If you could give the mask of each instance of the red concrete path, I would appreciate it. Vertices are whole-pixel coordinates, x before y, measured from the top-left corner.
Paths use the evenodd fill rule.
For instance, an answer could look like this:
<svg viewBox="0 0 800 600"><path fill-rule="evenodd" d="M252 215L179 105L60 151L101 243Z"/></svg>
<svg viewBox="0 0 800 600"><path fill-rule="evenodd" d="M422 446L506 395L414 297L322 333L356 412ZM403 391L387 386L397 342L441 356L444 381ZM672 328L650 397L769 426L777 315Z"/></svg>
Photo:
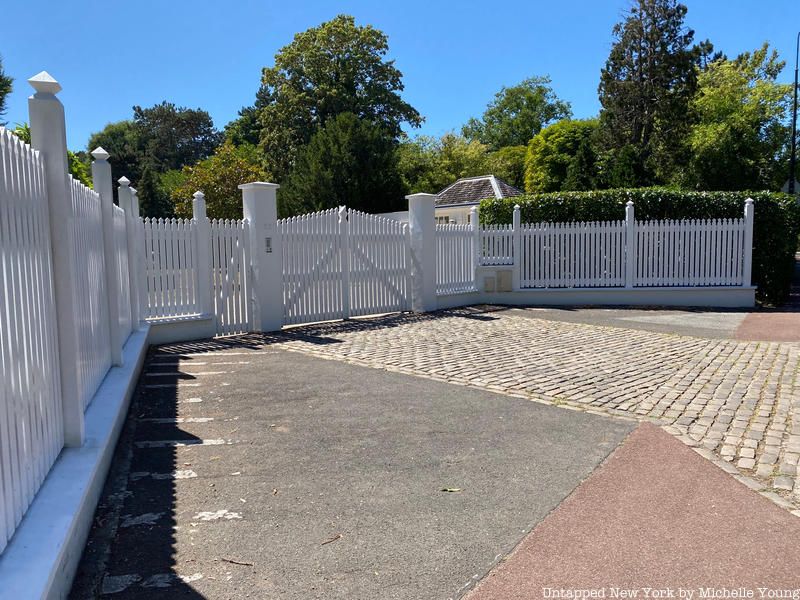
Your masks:
<svg viewBox="0 0 800 600"><path fill-rule="evenodd" d="M795 264L795 272L789 297L786 303L777 309L749 313L738 327L735 335L736 339L743 340L788 342L800 342L800 255L798 253Z"/></svg>
<svg viewBox="0 0 800 600"><path fill-rule="evenodd" d="M544 598L543 588L605 588L605 598L610 597L612 586L640 588L649 587L691 588L744 586L753 590L756 599L760 598L757 586L800 589L800 520L750 490L668 434L647 423L636 429L619 449L522 541L509 558L490 573L467 598L471 600Z"/></svg>

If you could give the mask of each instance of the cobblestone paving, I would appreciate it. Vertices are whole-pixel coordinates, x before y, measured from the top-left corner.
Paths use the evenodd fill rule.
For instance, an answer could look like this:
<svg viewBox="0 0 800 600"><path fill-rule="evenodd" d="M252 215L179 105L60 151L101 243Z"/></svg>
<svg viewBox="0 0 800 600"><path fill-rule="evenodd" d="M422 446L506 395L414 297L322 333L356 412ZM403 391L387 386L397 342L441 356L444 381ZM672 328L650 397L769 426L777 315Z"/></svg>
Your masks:
<svg viewBox="0 0 800 600"><path fill-rule="evenodd" d="M403 315L298 328L270 338L284 349L491 390L575 409L657 422L749 485L785 507L796 510L800 505L800 480L797 476L800 456L800 381L797 374L800 344L715 340L515 316L501 311L460 309L429 315Z"/></svg>

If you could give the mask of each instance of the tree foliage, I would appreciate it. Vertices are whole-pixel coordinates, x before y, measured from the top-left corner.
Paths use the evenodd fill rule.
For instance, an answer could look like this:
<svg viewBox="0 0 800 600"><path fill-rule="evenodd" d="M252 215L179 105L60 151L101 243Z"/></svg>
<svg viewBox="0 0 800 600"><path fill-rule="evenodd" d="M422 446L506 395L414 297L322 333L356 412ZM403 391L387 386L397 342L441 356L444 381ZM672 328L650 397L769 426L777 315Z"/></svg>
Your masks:
<svg viewBox="0 0 800 600"><path fill-rule="evenodd" d="M493 174L510 184L520 189L524 189L525 161L527 152L527 148L525 145L509 146L503 147L496 151L488 154L488 169L486 174Z"/></svg>
<svg viewBox="0 0 800 600"><path fill-rule="evenodd" d="M165 188L172 187L170 194L177 217L191 218L193 213L192 200L195 191L202 191L205 196L208 216L212 218L225 219L242 219L242 199L241 192L238 188L239 184L266 180L265 174L260 164L256 148L252 145L235 146L230 142L224 142L212 156L192 166L184 167L179 175L174 171L168 172L162 179L162 184Z"/></svg>
<svg viewBox="0 0 800 600"><path fill-rule="evenodd" d="M593 145L593 140L599 127L596 119L590 120L562 120L547 127L531 140L528 146L525 165L525 188L528 193L560 191L567 186L583 190L588 185L594 187L596 176L594 169L595 159Z"/></svg>
<svg viewBox="0 0 800 600"><path fill-rule="evenodd" d="M463 128L462 133L466 138L480 142L495 150L508 146L516 146L525 145L549 123L572 116L569 103L559 99L551 87L551 79L547 77L531 77L515 86L502 88L495 96L480 119L471 118Z"/></svg>
<svg viewBox="0 0 800 600"><path fill-rule="evenodd" d="M125 176L132 181L139 193L142 215L153 217L170 217L173 211L168 192L161 183L161 178L164 173L191 165L210 156L223 138L215 129L210 115L205 110L182 108L166 101L149 108L133 106L133 119L109 124L101 131L91 135L88 146L90 151L100 145L111 154L109 158L115 177Z"/></svg>
<svg viewBox="0 0 800 600"><path fill-rule="evenodd" d="M779 60L777 52L766 43L756 51L743 53L733 60L721 58L711 62L699 75L699 90L691 105L698 118L690 133L691 162L683 183L689 187L708 190L737 190L778 189L786 176L781 159L791 138L787 119L792 90L792 85L776 83L777 78L786 63Z"/></svg>
<svg viewBox="0 0 800 600"><path fill-rule="evenodd" d="M149 108L133 106L133 122L138 138L139 150L148 166L160 173L190 165L211 155L221 141L221 136L215 129L210 115L205 110L180 107L166 101Z"/></svg>
<svg viewBox="0 0 800 600"><path fill-rule="evenodd" d="M487 146L475 140L470 141L462 136L452 133L448 133L439 138L424 136L402 142L399 148L399 168L407 193L436 193L459 178L489 174L489 151Z"/></svg>
<svg viewBox="0 0 800 600"><path fill-rule="evenodd" d="M404 203L402 182L397 169L396 144L393 133L352 113L342 113L327 121L300 152L295 167L281 193L281 213L286 214L321 210L343 205L367 212L386 212L402 208Z"/></svg>
<svg viewBox="0 0 800 600"><path fill-rule="evenodd" d="M132 121L125 120L106 125L102 130L91 135L86 148L91 152L98 147L105 149L110 155L108 160L111 165L114 180L124 176L137 185L141 177L142 169L142 159L139 148L138 133Z"/></svg>
<svg viewBox="0 0 800 600"><path fill-rule="evenodd" d="M259 113L266 105L268 101L267 89L262 85L256 94L256 98L254 104L250 106L246 106L239 110L237 118L227 124L224 128L224 134L225 140L230 142L236 146L247 144L255 146L259 145L261 128L258 117Z"/></svg>
<svg viewBox="0 0 800 600"><path fill-rule="evenodd" d="M684 164L685 146L691 123L690 103L697 88L697 65L712 49L708 42L693 46L694 32L683 25L687 8L675 0L636 0L625 20L614 27L613 33L615 40L601 75L599 94L602 109L600 117L603 145L608 154L609 171L617 167L612 164L620 151L631 165L627 165L635 176L638 184L648 185L669 180L675 171Z"/></svg>
<svg viewBox="0 0 800 600"><path fill-rule="evenodd" d="M2 59L0 56L0 125L6 125L5 121L1 120L5 114L7 109L6 100L8 96L12 91L13 87L13 79L5 74L2 63Z"/></svg>
<svg viewBox="0 0 800 600"><path fill-rule="evenodd" d="M403 121L417 127L423 121L418 112L401 98L400 93L403 89L402 75L391 60L387 60L388 40L384 33L370 26L357 26L352 16L340 15L330 21L296 35L293 41L278 52L273 67L264 68L262 81L264 106L258 112L261 142L266 163L280 180L288 174L301 148L309 142L316 132L339 114L350 113L363 120L378 123L391 138L399 136Z"/></svg>

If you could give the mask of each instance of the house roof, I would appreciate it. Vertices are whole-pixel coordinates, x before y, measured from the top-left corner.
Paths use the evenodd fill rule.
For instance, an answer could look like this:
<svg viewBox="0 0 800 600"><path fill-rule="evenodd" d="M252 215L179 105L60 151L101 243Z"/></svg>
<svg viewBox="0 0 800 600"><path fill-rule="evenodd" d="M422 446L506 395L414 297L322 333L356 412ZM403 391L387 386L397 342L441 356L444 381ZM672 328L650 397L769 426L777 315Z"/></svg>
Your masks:
<svg viewBox="0 0 800 600"><path fill-rule="evenodd" d="M494 175L484 175L475 177L461 178L441 191L437 195L436 206L471 204L477 204L482 200L488 198L502 198L520 196L523 192Z"/></svg>

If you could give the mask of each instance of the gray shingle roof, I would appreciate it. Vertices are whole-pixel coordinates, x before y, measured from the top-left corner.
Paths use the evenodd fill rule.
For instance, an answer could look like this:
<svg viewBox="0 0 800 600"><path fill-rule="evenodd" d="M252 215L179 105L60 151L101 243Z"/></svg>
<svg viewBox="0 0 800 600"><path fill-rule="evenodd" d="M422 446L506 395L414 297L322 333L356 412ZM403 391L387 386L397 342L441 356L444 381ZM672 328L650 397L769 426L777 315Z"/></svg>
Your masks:
<svg viewBox="0 0 800 600"><path fill-rule="evenodd" d="M476 177L462 178L458 180L438 193L436 202L437 206L465 204L476 204L487 198L502 198L520 196L523 192L493 175L485 175Z"/></svg>

